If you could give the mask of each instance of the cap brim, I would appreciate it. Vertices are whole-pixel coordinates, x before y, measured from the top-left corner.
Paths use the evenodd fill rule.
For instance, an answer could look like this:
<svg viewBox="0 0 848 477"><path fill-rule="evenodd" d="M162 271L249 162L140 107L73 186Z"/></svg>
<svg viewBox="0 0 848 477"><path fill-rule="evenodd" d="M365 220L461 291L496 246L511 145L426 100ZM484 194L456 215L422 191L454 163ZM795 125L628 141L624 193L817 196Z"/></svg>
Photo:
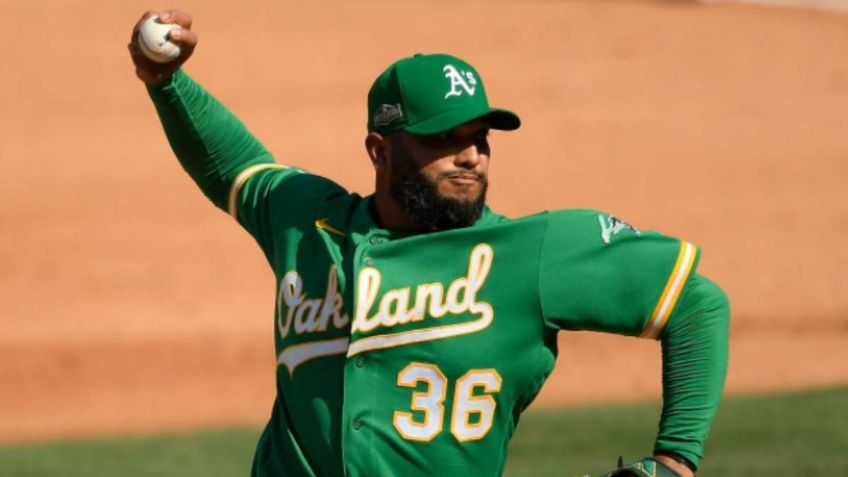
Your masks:
<svg viewBox="0 0 848 477"><path fill-rule="evenodd" d="M475 119L482 119L487 122L492 129L505 130L517 130L521 124L520 118L514 113L505 109L493 108L458 108L446 111L413 125L401 128L410 133L422 135L436 134L447 131Z"/></svg>

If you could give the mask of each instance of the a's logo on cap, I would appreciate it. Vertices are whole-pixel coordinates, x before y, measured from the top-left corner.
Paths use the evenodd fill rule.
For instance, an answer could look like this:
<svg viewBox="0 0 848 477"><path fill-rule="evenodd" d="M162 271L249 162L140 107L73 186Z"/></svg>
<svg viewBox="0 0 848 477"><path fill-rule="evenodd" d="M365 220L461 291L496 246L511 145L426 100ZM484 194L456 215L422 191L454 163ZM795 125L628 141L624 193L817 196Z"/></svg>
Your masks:
<svg viewBox="0 0 848 477"><path fill-rule="evenodd" d="M402 117L401 104L383 104L379 106L374 114L374 125L377 127L385 126Z"/></svg>
<svg viewBox="0 0 848 477"><path fill-rule="evenodd" d="M450 80L450 90L445 94L444 99L453 96L462 96L462 91L458 88L462 88L468 95L473 96L475 93L477 81L473 73L474 72L458 70L455 66L448 64L443 69L446 79Z"/></svg>

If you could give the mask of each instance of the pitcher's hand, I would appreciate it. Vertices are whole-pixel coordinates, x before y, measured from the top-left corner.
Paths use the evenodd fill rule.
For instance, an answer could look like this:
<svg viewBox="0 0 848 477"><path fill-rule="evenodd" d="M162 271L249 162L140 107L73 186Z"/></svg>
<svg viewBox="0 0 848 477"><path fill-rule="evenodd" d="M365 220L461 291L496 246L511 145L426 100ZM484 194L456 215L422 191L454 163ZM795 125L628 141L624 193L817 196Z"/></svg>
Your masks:
<svg viewBox="0 0 848 477"><path fill-rule="evenodd" d="M198 42L198 36L191 30L192 18L188 13L178 10L169 10L160 12L146 12L134 26L128 47L133 62L136 68L136 76L146 84L150 85L162 82L170 78L191 56ZM151 16L158 16L161 23L166 24L178 24L181 28L172 30L169 34L169 39L180 47L180 55L172 61L165 63L157 63L147 58L142 52L139 46L138 31L143 22Z"/></svg>

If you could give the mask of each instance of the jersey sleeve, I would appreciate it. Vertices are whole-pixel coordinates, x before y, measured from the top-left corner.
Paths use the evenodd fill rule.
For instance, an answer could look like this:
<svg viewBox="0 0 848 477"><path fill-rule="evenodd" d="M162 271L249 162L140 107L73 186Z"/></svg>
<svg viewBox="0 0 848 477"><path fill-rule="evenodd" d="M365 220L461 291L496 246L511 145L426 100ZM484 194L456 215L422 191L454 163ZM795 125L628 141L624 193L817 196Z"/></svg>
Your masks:
<svg viewBox="0 0 848 477"><path fill-rule="evenodd" d="M706 278L695 272L682 294L674 314L670 319L662 338L663 374L663 408L654 453L674 452L685 457L697 467L704 454L704 447L719 405L727 372L728 360L730 309L729 301L723 290Z"/></svg>
<svg viewBox="0 0 848 477"><path fill-rule="evenodd" d="M256 240L270 260L274 238L289 229L309 226L311 217L323 198L346 191L330 180L306 172L300 169L276 163L269 152L225 106L182 71L178 70L170 79L147 89L155 106L170 144L180 163L203 192L216 206L232 215Z"/></svg>
<svg viewBox="0 0 848 477"><path fill-rule="evenodd" d="M301 169L277 164L258 164L244 169L233 182L229 192L228 205L228 213L252 235L272 262L271 256L275 239L289 232L301 231L314 226L317 212L326 201L338 196L348 194L346 190L336 183L326 178L309 173Z"/></svg>
<svg viewBox="0 0 848 477"><path fill-rule="evenodd" d="M543 316L547 324L557 329L601 331L657 339L661 334L682 290L696 267L699 257L699 249L687 242L650 231L641 231L610 214L591 210L564 210L550 213L541 252L539 279L540 298Z"/></svg>
<svg viewBox="0 0 848 477"><path fill-rule="evenodd" d="M226 210L229 191L233 182L242 171L251 166L273 164L274 160L269 152L225 106L182 71L178 70L169 80L159 84L148 86L148 92L153 102L170 145L181 165L204 193L218 208Z"/></svg>

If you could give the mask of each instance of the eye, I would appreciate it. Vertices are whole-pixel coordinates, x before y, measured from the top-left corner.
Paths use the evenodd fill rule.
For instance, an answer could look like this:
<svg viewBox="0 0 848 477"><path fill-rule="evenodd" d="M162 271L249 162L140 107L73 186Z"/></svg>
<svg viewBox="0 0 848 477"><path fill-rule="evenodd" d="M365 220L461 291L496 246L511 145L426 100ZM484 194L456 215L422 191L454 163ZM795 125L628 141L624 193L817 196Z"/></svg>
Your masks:
<svg viewBox="0 0 848 477"><path fill-rule="evenodd" d="M485 129L480 131L475 134L473 138L475 143L479 146L488 146L489 129Z"/></svg>
<svg viewBox="0 0 848 477"><path fill-rule="evenodd" d="M451 149L465 147L471 144L482 145L488 146L489 128L484 128L469 135L459 136L456 130L451 130L435 134L423 136L419 136L421 142L428 147L432 149Z"/></svg>
<svg viewBox="0 0 848 477"><path fill-rule="evenodd" d="M450 131L431 135L421 136L420 137L421 142L427 146L434 149L442 149L450 147L454 139Z"/></svg>

